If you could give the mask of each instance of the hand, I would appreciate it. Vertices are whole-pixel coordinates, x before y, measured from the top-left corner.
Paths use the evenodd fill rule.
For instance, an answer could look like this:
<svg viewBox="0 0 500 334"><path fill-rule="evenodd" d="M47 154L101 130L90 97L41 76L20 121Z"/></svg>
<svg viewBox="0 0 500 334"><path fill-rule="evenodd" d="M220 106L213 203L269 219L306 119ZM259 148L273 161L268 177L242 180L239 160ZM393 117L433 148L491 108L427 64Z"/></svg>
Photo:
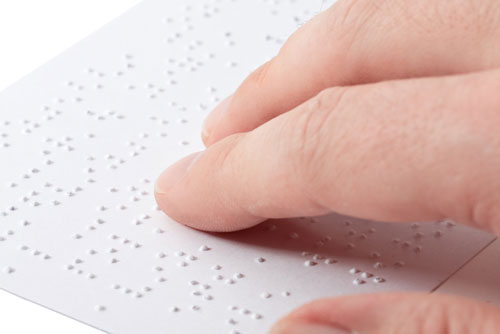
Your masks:
<svg viewBox="0 0 500 334"><path fill-rule="evenodd" d="M500 3L493 0L451 0L443 1L403 0L374 0L370 1L340 0L328 10L317 16L292 35L277 56L250 75L231 97L222 102L205 120L202 136L208 149L183 159L166 170L157 181L155 194L160 207L174 219L195 228L212 231L231 231L250 227L266 219L325 214L331 211L363 218L388 221L436 220L448 217L460 222L500 233L500 134L500 69L494 69L500 65ZM488 305L455 297L423 294L386 294L336 298L313 302L292 313L274 326L271 333L335 333L352 331L366 333L500 333L500 311Z"/></svg>

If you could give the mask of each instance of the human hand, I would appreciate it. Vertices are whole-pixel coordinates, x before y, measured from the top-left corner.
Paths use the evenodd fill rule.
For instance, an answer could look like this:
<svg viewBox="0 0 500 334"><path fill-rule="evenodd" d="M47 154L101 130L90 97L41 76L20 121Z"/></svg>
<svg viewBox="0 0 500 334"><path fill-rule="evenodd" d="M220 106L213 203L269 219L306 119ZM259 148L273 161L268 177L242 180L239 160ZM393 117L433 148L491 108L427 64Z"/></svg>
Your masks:
<svg viewBox="0 0 500 334"><path fill-rule="evenodd" d="M497 129L500 120L500 64L500 4L493 0L405 1L374 0L370 1L341 0L298 30L287 42L277 56L250 75L232 96L216 108L204 122L203 137L208 149L182 160L165 171L157 182L155 194L160 208L177 221L199 229L214 231L230 231L250 227L266 219L326 214L331 211L363 218L388 221L436 220L448 217L460 222L500 233L500 136ZM314 302L289 315L273 328L273 333L336 333L343 329L366 333L500 333L500 311L490 306L456 297L418 294L386 294L336 298Z"/></svg>

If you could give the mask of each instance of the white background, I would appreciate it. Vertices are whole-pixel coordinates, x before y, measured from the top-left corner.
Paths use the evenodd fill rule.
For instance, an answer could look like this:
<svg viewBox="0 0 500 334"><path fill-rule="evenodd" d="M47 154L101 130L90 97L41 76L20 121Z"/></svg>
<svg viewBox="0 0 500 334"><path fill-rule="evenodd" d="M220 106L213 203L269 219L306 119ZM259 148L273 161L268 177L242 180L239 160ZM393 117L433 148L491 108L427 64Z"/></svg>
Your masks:
<svg viewBox="0 0 500 334"><path fill-rule="evenodd" d="M122 13L127 9L140 2L139 0L0 0L0 91L18 80ZM0 333L16 334L25 333L48 333L95 334L100 332L63 316L0 290ZM500 270L492 271L493 263L500 263L500 244L497 240L495 245L479 256L439 289L439 291L462 294L472 297L490 299L492 295L500 295L496 284L500 279ZM484 289L484 272L489 270L488 279L492 282L489 292Z"/></svg>

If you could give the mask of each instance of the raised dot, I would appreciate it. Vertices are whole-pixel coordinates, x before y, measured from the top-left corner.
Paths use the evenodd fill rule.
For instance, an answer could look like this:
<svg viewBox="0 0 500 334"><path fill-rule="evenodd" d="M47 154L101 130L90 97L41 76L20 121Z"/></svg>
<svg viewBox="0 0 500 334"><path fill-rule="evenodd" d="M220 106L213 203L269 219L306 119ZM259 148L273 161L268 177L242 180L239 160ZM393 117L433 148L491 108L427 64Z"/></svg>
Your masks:
<svg viewBox="0 0 500 334"><path fill-rule="evenodd" d="M357 278L353 280L353 284L357 285L361 285L366 283L366 281L364 281L364 280L360 278Z"/></svg>
<svg viewBox="0 0 500 334"><path fill-rule="evenodd" d="M361 275L361 277L365 279L369 278L373 276L374 275L368 272L362 272Z"/></svg>
<svg viewBox="0 0 500 334"><path fill-rule="evenodd" d="M355 268L351 268L349 271L350 274L357 274L361 271L359 269Z"/></svg>
<svg viewBox="0 0 500 334"><path fill-rule="evenodd" d="M394 263L394 267L399 268L403 267L404 265L405 267L405 262L403 261L398 261Z"/></svg>
<svg viewBox="0 0 500 334"><path fill-rule="evenodd" d="M6 274L11 274L15 272L15 268L8 266L6 267L4 267L2 271Z"/></svg>
<svg viewBox="0 0 500 334"><path fill-rule="evenodd" d="M106 307L102 305L97 305L94 307L95 311L101 312L106 311Z"/></svg>
<svg viewBox="0 0 500 334"><path fill-rule="evenodd" d="M315 266L319 263L317 262L312 260L308 260L304 262L304 266L309 267Z"/></svg>
<svg viewBox="0 0 500 334"><path fill-rule="evenodd" d="M265 292L261 294L260 297L264 299L268 299L272 297L272 294L268 292Z"/></svg>

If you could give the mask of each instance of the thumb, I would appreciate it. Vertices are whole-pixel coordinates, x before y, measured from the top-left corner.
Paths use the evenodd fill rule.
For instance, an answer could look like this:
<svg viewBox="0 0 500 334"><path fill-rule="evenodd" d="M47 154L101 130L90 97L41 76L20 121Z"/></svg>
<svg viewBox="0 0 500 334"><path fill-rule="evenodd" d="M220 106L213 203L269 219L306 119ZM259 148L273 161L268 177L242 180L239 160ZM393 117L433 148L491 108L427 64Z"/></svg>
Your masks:
<svg viewBox="0 0 500 334"><path fill-rule="evenodd" d="M386 334L397 333L410 334L414 333L435 334L457 333L464 334L491 334L500 332L500 310L490 305L460 297L436 294L398 293L391 294L377 294L350 296L315 301L300 308L279 321L271 330L270 334L329 334L350 333L369 334L382 333Z"/></svg>

